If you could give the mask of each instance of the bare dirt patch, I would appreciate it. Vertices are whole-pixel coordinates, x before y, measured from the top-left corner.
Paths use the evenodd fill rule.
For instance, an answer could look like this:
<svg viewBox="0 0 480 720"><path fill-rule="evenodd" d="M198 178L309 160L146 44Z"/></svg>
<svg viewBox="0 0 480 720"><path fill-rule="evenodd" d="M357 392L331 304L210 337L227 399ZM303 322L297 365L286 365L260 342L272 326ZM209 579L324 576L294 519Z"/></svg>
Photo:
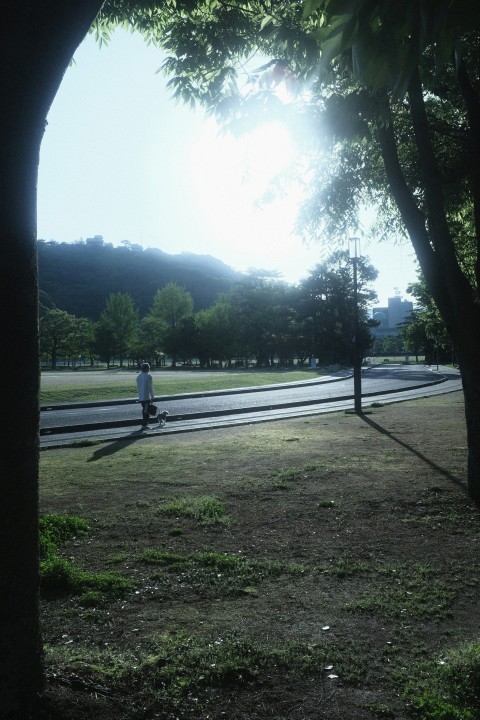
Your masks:
<svg viewBox="0 0 480 720"><path fill-rule="evenodd" d="M340 414L172 436L42 452L42 514L77 514L89 520L90 532L65 546L64 553L89 572L114 571L133 581L132 590L119 600L90 606L74 595L43 600L43 630L50 681L48 713L53 720L183 718L219 719L392 718L402 720L416 716L404 692L421 660L435 663L450 646L477 638L480 514L466 497L466 446L462 394L452 394L370 409L363 418ZM183 498L215 498L224 508L226 517L217 522L164 511L166 503Z"/></svg>

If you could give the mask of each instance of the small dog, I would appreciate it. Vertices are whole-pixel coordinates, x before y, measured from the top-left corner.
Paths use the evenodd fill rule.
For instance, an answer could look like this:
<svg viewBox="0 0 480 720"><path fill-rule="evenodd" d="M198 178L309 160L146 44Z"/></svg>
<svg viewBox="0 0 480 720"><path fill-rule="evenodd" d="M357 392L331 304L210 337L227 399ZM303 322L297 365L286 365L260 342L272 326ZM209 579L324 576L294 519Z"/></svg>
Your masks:
<svg viewBox="0 0 480 720"><path fill-rule="evenodd" d="M166 423L166 420L169 413L167 412L169 411L163 411L159 413L157 417L159 425L159 426L163 427Z"/></svg>

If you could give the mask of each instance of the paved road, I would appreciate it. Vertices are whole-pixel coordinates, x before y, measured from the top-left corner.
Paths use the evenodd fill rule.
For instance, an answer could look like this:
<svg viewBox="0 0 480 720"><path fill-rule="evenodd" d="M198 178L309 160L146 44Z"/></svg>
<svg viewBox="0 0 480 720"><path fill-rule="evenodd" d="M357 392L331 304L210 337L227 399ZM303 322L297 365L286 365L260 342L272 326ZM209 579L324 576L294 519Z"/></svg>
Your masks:
<svg viewBox="0 0 480 720"><path fill-rule="evenodd" d="M155 427L149 433L165 433L190 431L236 424L241 424L330 412L352 408L353 378L341 374L327 378L264 388L160 397L155 403L169 412L169 422L163 430ZM41 446L55 446L82 439L115 439L138 434L140 411L139 404L133 400L89 405L77 404L73 406L54 406L41 412ZM368 368L362 372L362 400L364 407L375 401L394 402L422 395L447 392L462 389L458 371L442 368L417 366L391 365Z"/></svg>

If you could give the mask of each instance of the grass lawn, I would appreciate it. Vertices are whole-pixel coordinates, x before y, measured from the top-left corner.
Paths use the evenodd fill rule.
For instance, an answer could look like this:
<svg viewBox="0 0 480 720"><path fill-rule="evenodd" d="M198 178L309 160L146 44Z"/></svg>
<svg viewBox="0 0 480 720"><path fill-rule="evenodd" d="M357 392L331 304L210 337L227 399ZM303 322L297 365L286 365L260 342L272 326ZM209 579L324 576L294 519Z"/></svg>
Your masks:
<svg viewBox="0 0 480 720"><path fill-rule="evenodd" d="M465 495L466 449L462 393L450 394L372 408L364 417L342 413L194 433L115 441L88 447L41 451L41 508L46 539L43 544L42 621L48 677L51 720L187 720L319 720L370 720L378 718L441 720L475 720L480 718L479 575L480 514Z"/></svg>
<svg viewBox="0 0 480 720"><path fill-rule="evenodd" d="M155 392L157 396L162 396L186 393L259 386L273 384L311 380L326 374L323 370L304 369L306 370L268 371L218 371L214 372L192 371L152 371ZM137 371L125 371L73 372L63 371L59 373L47 372L42 373L40 400L41 404L118 399L137 397L135 380Z"/></svg>

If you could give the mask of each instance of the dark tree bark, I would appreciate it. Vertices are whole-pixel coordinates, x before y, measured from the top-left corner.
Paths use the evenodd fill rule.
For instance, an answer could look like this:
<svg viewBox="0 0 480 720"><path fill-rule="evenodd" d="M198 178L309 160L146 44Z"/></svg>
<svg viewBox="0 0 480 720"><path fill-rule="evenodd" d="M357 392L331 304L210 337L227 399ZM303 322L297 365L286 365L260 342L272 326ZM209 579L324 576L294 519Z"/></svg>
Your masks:
<svg viewBox="0 0 480 720"><path fill-rule="evenodd" d="M468 447L468 494L476 504L480 503L480 307L475 289L471 285L458 264L454 242L450 233L445 210L441 181L432 145L421 85L418 73L413 72L408 91L410 111L422 176L421 181L425 196L425 212L421 211L405 180L397 151L393 122L379 124L377 130L386 172L391 190L414 248L428 287L444 320L458 360L464 392ZM474 200L477 204L475 188L479 188L478 182L474 180Z"/></svg>
<svg viewBox="0 0 480 720"><path fill-rule="evenodd" d="M0 283L2 296L1 337L10 357L0 376L0 388L5 420L1 437L0 470L2 481L2 496L0 506L0 551L2 560L0 578L0 715L7 720L27 720L36 716L43 684L39 619L38 485L39 361L38 332L38 289L36 247L36 194L39 154L48 111L70 60L101 7L101 0L52 0L46 3L39 0L9 0L4 7L0 35L0 239L1 246Z"/></svg>

